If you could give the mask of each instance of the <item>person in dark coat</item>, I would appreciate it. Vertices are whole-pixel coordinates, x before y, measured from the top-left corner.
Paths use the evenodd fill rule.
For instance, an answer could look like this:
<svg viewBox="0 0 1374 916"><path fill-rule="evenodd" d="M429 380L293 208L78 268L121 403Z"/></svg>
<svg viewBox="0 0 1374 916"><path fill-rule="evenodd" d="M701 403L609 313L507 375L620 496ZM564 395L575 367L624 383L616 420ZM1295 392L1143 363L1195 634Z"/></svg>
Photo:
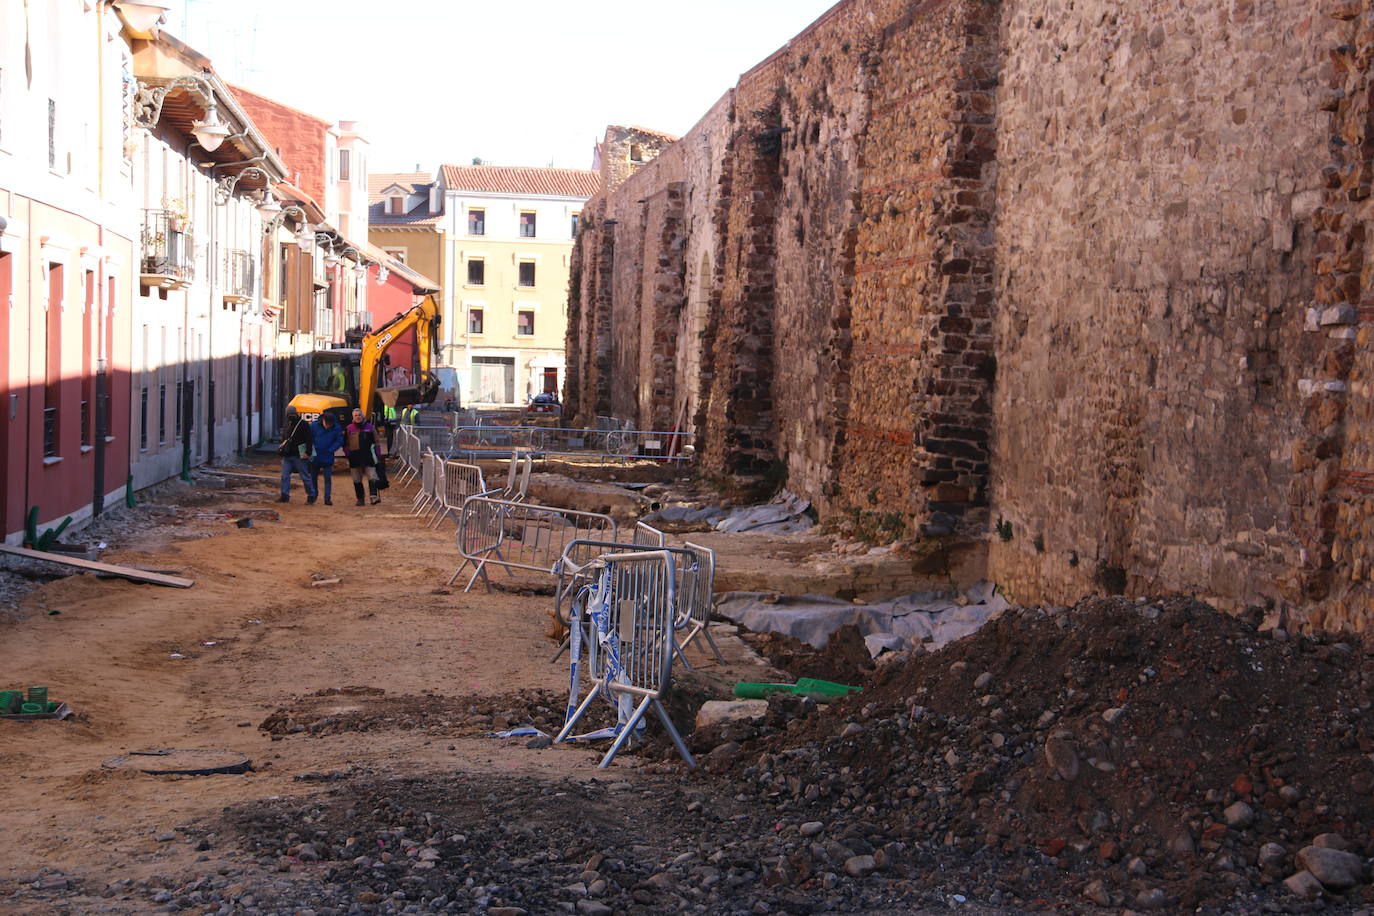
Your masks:
<svg viewBox="0 0 1374 916"><path fill-rule="evenodd" d="M352 421L345 430L345 449L353 482L357 505L362 506L364 502L363 479L367 479L371 503L375 505L381 502L378 487L377 465L379 460L375 427L368 421L360 408L354 408Z"/></svg>
<svg viewBox="0 0 1374 916"><path fill-rule="evenodd" d="M325 410L311 426L313 454L310 464L311 479L317 493L320 492L319 478L323 473L323 501L325 505L332 505L332 481L336 453L344 444L344 434L343 429L331 413Z"/></svg>
<svg viewBox="0 0 1374 916"><path fill-rule="evenodd" d="M289 503L291 480L293 474L300 474L307 496L307 504L315 504L317 494L314 484L309 474L307 464L312 448L312 438L309 424L302 419L295 408L288 408L282 434L282 442L278 449L282 459L279 503Z"/></svg>

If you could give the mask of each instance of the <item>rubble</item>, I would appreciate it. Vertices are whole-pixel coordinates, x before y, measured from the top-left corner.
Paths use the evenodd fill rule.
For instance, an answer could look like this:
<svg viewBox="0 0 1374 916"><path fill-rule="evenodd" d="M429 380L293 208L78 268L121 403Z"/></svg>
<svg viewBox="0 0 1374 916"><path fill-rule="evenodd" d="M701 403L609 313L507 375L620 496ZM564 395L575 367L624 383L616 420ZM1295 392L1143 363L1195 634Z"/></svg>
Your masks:
<svg viewBox="0 0 1374 916"><path fill-rule="evenodd" d="M1374 817L1374 725L1369 716L1374 654L1331 636L1296 637L1265 632L1186 597L1153 600L1091 598L1067 610L1013 608L975 634L938 652L906 653L871 672L863 693L802 717L773 713L750 733L734 730L730 772L755 795L772 800L781 818L817 822L925 850L895 860L918 872L923 855L944 847L996 864L998 887L1022 900L1083 898L1141 910L1199 906L1288 910L1299 898L1318 893L1367 904L1374 900L1365 865ZM708 754L715 735L699 732L690 738L694 750Z"/></svg>

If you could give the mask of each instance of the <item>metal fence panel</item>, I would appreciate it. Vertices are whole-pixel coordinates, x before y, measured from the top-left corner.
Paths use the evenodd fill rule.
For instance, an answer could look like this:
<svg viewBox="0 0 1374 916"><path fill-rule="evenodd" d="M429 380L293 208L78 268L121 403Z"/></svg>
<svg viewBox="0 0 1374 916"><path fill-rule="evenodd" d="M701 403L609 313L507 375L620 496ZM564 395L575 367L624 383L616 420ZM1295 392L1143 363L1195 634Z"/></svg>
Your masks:
<svg viewBox="0 0 1374 916"><path fill-rule="evenodd" d="M576 725L599 693L606 696L618 710L614 741L598 766L604 769L639 728L647 711L652 707L686 764L695 767L695 762L660 701L671 683L678 576L673 551L660 550L605 554L580 571L579 578L586 582L573 605L573 633L577 635L570 658L569 716L555 741L568 740ZM587 695L579 704L583 616L590 636L586 641L587 657L586 673L590 679Z"/></svg>
<svg viewBox="0 0 1374 916"><path fill-rule="evenodd" d="M616 540L618 525L609 515L537 505L482 496L466 499L459 516L458 545L464 562L448 580L451 585L470 564L475 570L464 591L470 590L479 575L490 589L486 571L488 565L505 568L509 574L517 568L552 575L568 544L579 539Z"/></svg>

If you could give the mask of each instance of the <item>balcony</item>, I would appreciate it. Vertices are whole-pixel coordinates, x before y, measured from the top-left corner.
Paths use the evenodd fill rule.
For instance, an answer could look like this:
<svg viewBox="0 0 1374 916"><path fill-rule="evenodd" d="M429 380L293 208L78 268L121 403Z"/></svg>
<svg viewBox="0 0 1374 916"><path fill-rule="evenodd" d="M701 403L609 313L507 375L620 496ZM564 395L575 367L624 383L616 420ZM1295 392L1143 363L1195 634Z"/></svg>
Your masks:
<svg viewBox="0 0 1374 916"><path fill-rule="evenodd" d="M143 286L170 289L181 289L190 285L194 279L194 249L193 238L179 214L163 209L145 209L141 238L141 282Z"/></svg>
<svg viewBox="0 0 1374 916"><path fill-rule="evenodd" d="M228 249L225 255L222 284L224 300L241 304L250 302L254 295L255 267L251 254L247 251L239 249Z"/></svg>

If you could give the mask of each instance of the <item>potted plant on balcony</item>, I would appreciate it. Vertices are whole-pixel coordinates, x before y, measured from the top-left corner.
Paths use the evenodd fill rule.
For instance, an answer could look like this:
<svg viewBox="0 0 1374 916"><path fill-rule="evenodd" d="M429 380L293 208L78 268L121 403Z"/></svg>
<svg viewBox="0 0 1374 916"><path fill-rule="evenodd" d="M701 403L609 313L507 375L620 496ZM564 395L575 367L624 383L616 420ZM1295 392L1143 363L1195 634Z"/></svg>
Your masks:
<svg viewBox="0 0 1374 916"><path fill-rule="evenodd" d="M183 198L174 198L172 199L164 199L163 203L168 215L168 226L170 232L181 232L185 231L188 215L188 208L186 202Z"/></svg>

